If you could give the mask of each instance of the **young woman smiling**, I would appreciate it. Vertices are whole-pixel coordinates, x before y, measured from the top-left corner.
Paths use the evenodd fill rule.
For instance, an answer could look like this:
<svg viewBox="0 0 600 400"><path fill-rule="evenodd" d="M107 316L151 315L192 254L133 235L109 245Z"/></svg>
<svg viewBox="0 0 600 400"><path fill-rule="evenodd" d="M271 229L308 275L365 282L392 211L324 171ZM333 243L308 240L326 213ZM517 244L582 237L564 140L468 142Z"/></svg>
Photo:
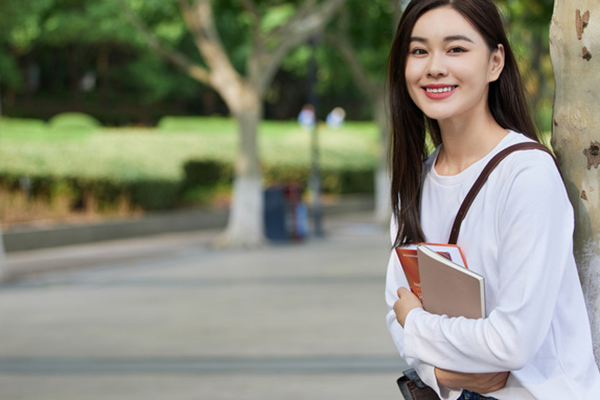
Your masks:
<svg viewBox="0 0 600 400"><path fill-rule="evenodd" d="M474 201L462 225L458 242L466 257L469 268L485 277L487 317L479 320L433 315L423 310L420 301L407 289L408 283L393 251L388 268L386 291L388 328L401 355L443 399L600 399L600 374L594 360L587 312L572 252L573 212L560 176L551 157L544 152L531 150L512 153L496 167ZM412 0L402 16L391 51L389 63L390 112L392 120L392 203L394 214L392 233L394 247L416 242L446 243L448 239L454 218L467 193L489 160L505 148L518 143L538 140L527 106L522 81L498 11L492 0ZM430 134L437 149L427 156L425 142L426 131Z"/></svg>

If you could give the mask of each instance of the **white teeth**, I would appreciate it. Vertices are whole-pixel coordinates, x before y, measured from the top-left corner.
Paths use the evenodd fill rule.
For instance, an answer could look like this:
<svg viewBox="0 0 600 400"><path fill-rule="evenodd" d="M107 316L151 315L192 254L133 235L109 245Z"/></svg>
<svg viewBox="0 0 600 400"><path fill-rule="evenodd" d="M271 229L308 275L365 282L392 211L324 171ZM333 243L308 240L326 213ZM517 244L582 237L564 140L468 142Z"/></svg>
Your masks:
<svg viewBox="0 0 600 400"><path fill-rule="evenodd" d="M426 88L425 90L430 93L441 93L448 92L454 89L454 87L444 87L446 88L441 88L437 89L433 88Z"/></svg>

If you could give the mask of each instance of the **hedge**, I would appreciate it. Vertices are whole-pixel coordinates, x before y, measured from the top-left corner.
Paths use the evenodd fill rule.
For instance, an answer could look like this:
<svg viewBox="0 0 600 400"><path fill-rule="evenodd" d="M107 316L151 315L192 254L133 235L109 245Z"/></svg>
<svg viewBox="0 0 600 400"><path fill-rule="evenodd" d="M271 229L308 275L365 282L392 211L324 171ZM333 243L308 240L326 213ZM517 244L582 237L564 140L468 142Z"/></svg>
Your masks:
<svg viewBox="0 0 600 400"><path fill-rule="evenodd" d="M103 179L85 179L74 177L35 176L31 177L17 176L6 174L0 174L0 186L11 191L23 190L28 192L31 197L46 200L49 204L61 197L67 197L73 210L84 209L90 206L89 202L94 202L99 211L116 207L124 199L128 200L132 208L140 208L144 210L159 210L173 208L177 206L182 183L164 180L142 180L130 182L122 182Z"/></svg>
<svg viewBox="0 0 600 400"><path fill-rule="evenodd" d="M68 197L72 210L83 209L93 206L99 211L116 208L125 198L132 208L138 208L146 211L172 209L189 202L189 193L199 189L210 189L220 185L231 185L234 173L232 165L215 160L188 160L183 166L185 173L182 181L176 181L161 179L143 179L127 181L73 177L35 176L27 177L0 173L0 186L12 191L23 190L29 191L30 196L52 203L59 197ZM326 169L321 171L322 187L323 192L336 194L357 193L372 193L374 185L374 173L373 169L339 170ZM304 188L308 187L310 169L306 167L285 168L263 167L265 187L276 184L293 182Z"/></svg>

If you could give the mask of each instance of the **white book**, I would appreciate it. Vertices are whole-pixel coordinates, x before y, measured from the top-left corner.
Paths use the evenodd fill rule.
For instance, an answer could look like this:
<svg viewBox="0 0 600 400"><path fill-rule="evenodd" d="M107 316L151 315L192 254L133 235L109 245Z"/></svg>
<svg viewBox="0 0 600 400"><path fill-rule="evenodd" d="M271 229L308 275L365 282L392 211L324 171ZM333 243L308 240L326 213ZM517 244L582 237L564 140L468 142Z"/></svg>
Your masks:
<svg viewBox="0 0 600 400"><path fill-rule="evenodd" d="M484 277L452 261L421 243L417 248L418 264L423 304L425 310L432 313L452 317L463 317L475 319L485 318L485 294Z"/></svg>

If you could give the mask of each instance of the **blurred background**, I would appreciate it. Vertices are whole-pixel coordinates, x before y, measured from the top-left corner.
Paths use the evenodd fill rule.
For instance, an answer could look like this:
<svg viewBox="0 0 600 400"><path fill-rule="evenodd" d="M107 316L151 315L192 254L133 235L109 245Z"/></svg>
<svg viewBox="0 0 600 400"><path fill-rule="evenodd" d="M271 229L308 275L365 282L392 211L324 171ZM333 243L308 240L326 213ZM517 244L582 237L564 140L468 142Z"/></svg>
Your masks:
<svg viewBox="0 0 600 400"><path fill-rule="evenodd" d="M0 5L0 199L0 222L4 230L32 221L84 221L135 216L149 211L188 208L222 209L229 207L235 160L240 156L240 128L235 116L241 108L215 76L222 72L222 81L242 79L259 108L257 155L266 185L291 181L307 188L311 160L311 134L296 119L306 103L315 104L318 121L321 189L325 199L352 193L376 194L376 172L385 153L386 129L383 95L387 53L405 0L344 1L214 0L209 14L200 10L201 2L154 0L1 0ZM548 27L554 3L550 0L502 0L498 2L504 14L542 133L550 130L553 79L548 50ZM217 42L221 53L215 56L204 45ZM210 27L203 30L196 25L204 18L210 19ZM339 114L329 115L336 106Z"/></svg>

